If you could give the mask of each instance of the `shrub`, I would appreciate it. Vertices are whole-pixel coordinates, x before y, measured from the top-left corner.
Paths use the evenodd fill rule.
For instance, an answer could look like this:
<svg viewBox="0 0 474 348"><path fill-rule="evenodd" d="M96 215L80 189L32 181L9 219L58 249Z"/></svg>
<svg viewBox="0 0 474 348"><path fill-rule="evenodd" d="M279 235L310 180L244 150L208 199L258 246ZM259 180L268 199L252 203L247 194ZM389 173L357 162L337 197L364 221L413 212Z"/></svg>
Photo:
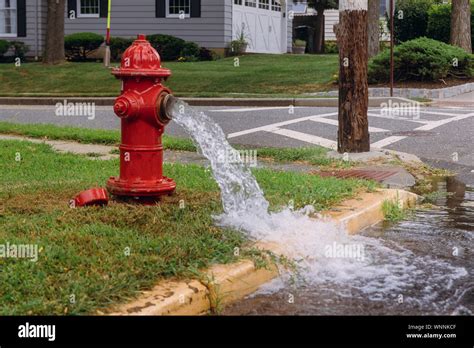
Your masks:
<svg viewBox="0 0 474 348"><path fill-rule="evenodd" d="M178 59L181 55L183 48L185 47L186 41L182 39L170 35L157 34L146 37L151 44L158 52L160 55L162 60L167 61L174 61Z"/></svg>
<svg viewBox="0 0 474 348"><path fill-rule="evenodd" d="M433 5L430 9L428 13L428 18L427 37L447 43L451 42L450 41L451 11L451 4L442 4L440 5ZM474 3L471 3L471 30L472 44L474 48Z"/></svg>
<svg viewBox="0 0 474 348"><path fill-rule="evenodd" d="M199 53L199 60L202 61L211 61L215 59L215 56L212 51L206 48L202 47L201 46Z"/></svg>
<svg viewBox="0 0 474 348"><path fill-rule="evenodd" d="M460 78L473 76L474 60L472 55L468 54L463 50L438 41L424 37L409 41L395 47L394 57L395 67L395 79L401 81L408 80L431 81L452 76ZM390 52L386 50L373 58L369 63L369 83L385 82L389 81ZM453 59L457 59L457 67L453 63Z"/></svg>
<svg viewBox="0 0 474 348"><path fill-rule="evenodd" d="M435 1L433 0L396 0L394 23L395 38L397 42L402 42L421 37L426 35L428 23L428 12ZM387 19L389 23L389 18L387 18Z"/></svg>
<svg viewBox="0 0 474 348"><path fill-rule="evenodd" d="M338 46L336 41L326 41L325 44L325 52L323 53L332 54L338 54L339 52Z"/></svg>
<svg viewBox="0 0 474 348"><path fill-rule="evenodd" d="M120 60L121 56L125 51L127 48L131 46L134 40L130 38L113 37L110 41L111 58L116 61Z"/></svg>
<svg viewBox="0 0 474 348"><path fill-rule="evenodd" d="M233 56L240 55L244 54L246 52L248 45L247 41L238 39L240 40L234 40L230 42L229 51L229 55Z"/></svg>
<svg viewBox="0 0 474 348"><path fill-rule="evenodd" d="M77 33L65 36L65 49L66 57L71 60L81 60L86 61L89 53L99 48L105 39L100 35L93 33L84 32L82 33Z"/></svg>
<svg viewBox="0 0 474 348"><path fill-rule="evenodd" d="M2 40L0 40L0 57L1 57L9 50L10 44L9 45L8 41Z"/></svg>
<svg viewBox="0 0 474 348"><path fill-rule="evenodd" d="M26 54L29 50L29 48L24 42L18 41L11 41L10 43L10 47L12 48L14 56L20 58L21 58L22 61L24 59Z"/></svg>
<svg viewBox="0 0 474 348"><path fill-rule="evenodd" d="M195 61L199 60L200 50L200 48L196 43L192 42L185 42L182 49L180 53L180 56L185 58L188 61Z"/></svg>

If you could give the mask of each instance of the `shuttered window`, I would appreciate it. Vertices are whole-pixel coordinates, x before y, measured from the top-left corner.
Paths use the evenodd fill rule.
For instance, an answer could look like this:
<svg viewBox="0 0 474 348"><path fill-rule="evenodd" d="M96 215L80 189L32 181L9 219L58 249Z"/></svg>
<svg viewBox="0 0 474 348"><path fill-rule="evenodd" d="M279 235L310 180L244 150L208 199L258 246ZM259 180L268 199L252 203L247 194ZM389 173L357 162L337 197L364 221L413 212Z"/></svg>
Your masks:
<svg viewBox="0 0 474 348"><path fill-rule="evenodd" d="M17 37L17 31L18 27L17 22L17 0L0 0L0 36L7 37Z"/></svg>
<svg viewBox="0 0 474 348"><path fill-rule="evenodd" d="M168 0L167 12L167 16L170 17L178 17L183 15L187 17L191 16L190 15L191 9L191 1L189 0Z"/></svg>
<svg viewBox="0 0 474 348"><path fill-rule="evenodd" d="M155 0L156 8L156 17L161 18L190 18L201 17L201 0Z"/></svg>
<svg viewBox="0 0 474 348"><path fill-rule="evenodd" d="M78 0L77 9L78 10L77 15L79 17L87 17L98 18L100 15L100 1L98 0Z"/></svg>

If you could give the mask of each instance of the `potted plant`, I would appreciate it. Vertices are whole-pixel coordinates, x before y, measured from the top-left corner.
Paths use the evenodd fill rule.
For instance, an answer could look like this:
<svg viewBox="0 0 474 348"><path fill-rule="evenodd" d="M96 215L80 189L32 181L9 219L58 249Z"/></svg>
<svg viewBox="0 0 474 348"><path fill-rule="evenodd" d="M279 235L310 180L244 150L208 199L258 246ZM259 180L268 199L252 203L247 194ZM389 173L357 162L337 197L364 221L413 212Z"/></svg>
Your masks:
<svg viewBox="0 0 474 348"><path fill-rule="evenodd" d="M239 34L237 38L230 43L230 54L233 55L240 55L246 52L248 45L248 44L244 30L242 29Z"/></svg>
<svg viewBox="0 0 474 348"><path fill-rule="evenodd" d="M293 44L293 53L296 54L304 54L306 49L306 41L302 40L295 40Z"/></svg>

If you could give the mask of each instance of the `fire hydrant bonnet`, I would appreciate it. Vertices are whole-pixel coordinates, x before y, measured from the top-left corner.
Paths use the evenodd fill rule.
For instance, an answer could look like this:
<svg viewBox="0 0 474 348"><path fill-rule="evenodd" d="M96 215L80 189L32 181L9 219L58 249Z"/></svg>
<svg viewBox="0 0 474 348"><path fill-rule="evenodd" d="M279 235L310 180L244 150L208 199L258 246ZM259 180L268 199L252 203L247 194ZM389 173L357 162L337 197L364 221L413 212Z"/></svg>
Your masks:
<svg viewBox="0 0 474 348"><path fill-rule="evenodd" d="M171 74L171 70L161 67L161 58L157 52L146 39L145 35L140 34L134 42L124 53L121 60L121 67L112 70L112 74L119 78L130 77L138 77L142 76L147 77L152 77L163 78L165 81Z"/></svg>

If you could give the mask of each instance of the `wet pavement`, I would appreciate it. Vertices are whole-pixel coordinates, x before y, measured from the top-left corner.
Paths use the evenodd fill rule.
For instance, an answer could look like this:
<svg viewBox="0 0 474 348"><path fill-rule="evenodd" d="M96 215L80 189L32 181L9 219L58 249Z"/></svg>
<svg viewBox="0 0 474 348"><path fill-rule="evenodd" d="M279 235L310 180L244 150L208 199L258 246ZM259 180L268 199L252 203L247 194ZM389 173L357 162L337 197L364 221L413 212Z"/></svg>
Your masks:
<svg viewBox="0 0 474 348"><path fill-rule="evenodd" d="M276 281L266 285L255 294L244 300L225 309L223 315L472 315L474 311L474 260L473 256L474 224L474 189L453 178L435 182L436 191L429 197L434 206L430 209L418 209L406 220L396 224L382 223L362 233L367 256L372 258L370 262L386 272L371 275L360 272L360 277L352 277L347 281L337 278L326 278L323 282L299 280L295 283ZM386 258L390 254L399 258Z"/></svg>

